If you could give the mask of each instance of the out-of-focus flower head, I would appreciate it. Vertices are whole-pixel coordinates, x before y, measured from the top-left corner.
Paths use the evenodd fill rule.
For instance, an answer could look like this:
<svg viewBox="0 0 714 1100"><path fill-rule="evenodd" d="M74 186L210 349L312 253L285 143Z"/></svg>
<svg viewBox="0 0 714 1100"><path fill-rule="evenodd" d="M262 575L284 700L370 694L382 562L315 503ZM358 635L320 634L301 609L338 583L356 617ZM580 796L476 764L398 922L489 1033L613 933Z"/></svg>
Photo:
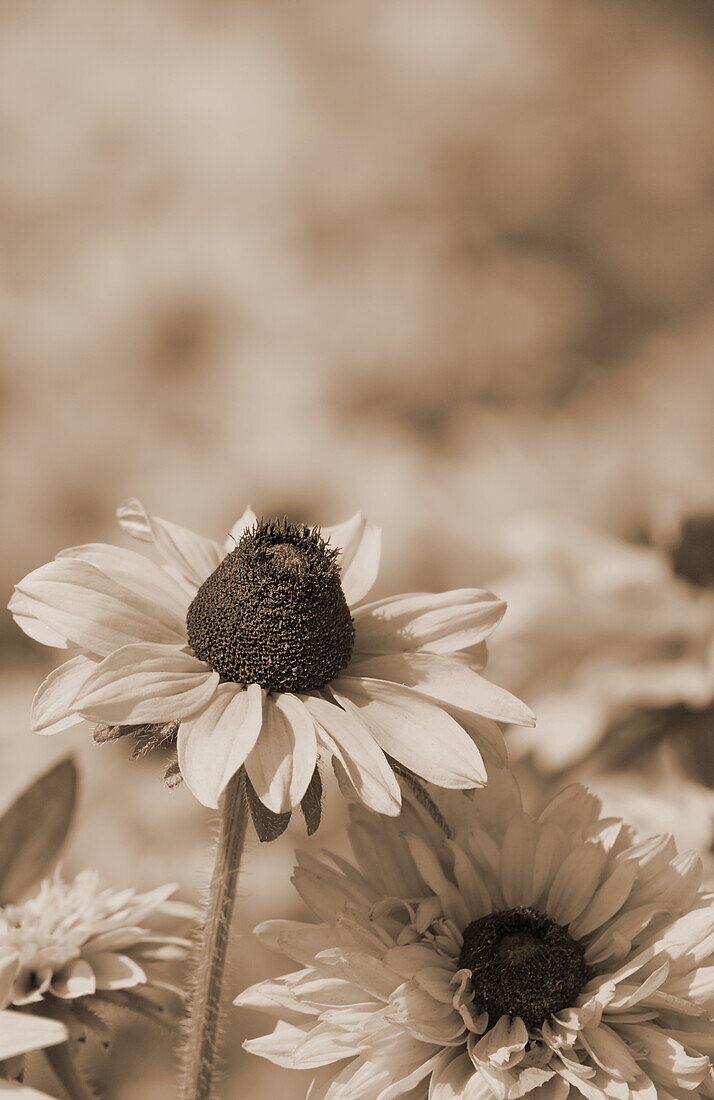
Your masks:
<svg viewBox="0 0 714 1100"><path fill-rule="evenodd" d="M333 758L339 778L373 811L397 815L402 800L392 764L445 788L474 788L487 782L486 764L504 765L505 751L498 721L533 723L528 707L478 674L486 660L485 640L500 622L506 604L480 589L404 595L360 605L377 576L381 533L359 514L339 526L317 530L283 521L259 521L248 508L223 545L147 514L136 500L118 509L122 528L155 548L161 565L134 551L98 544L68 549L18 583L9 607L21 628L41 643L71 651L71 657L44 681L32 704L34 731L51 734L86 719L97 724L99 740L137 732L141 749L176 740L179 772L202 804L215 807L227 783L244 765L250 805L261 839L271 839L286 827L291 810L302 805L310 832L319 825L321 802L318 750Z"/></svg>
<svg viewBox="0 0 714 1100"><path fill-rule="evenodd" d="M7 1007L11 1004L12 987L18 963L17 957L11 952L0 952L0 1093L7 1093L20 1100L28 1100L47 1096L14 1079L21 1076L25 1055L38 1050L44 1050L66 1041L69 1037L68 1029L60 1020L17 1011Z"/></svg>
<svg viewBox="0 0 714 1100"><path fill-rule="evenodd" d="M334 1100L338 1097L385 1100L405 1094L420 1100L511 1100L530 1095L539 1100L564 1100L568 1097L668 1100L712 1095L714 1042L714 897L700 890L701 866L696 854L679 856L670 836L641 839L619 818L603 818L599 800L577 784L562 790L537 817L524 812L516 784L506 771L472 798L451 794L445 814L452 827L451 836L407 806L401 822L379 821L353 806L350 833L356 864L331 856L301 858L293 881L318 922L269 921L255 930L261 941L297 960L298 970L248 989L236 1002L279 1017L273 1033L247 1042L247 1049L281 1066L313 1071L309 1100Z"/></svg>
<svg viewBox="0 0 714 1100"><path fill-rule="evenodd" d="M668 717L663 727L661 713L676 708L694 721L714 700L714 589L711 572L714 528L710 522L685 522L670 549L628 543L549 516L534 516L514 524L504 540L513 565L498 582L512 609L492 653L497 674L507 674L510 686L532 698L538 717L538 732L511 730L508 745L516 757L531 752L541 768L559 772L590 756L604 738L602 749L649 739L647 728L639 738L632 717L647 714L647 725L664 732L672 726Z"/></svg>

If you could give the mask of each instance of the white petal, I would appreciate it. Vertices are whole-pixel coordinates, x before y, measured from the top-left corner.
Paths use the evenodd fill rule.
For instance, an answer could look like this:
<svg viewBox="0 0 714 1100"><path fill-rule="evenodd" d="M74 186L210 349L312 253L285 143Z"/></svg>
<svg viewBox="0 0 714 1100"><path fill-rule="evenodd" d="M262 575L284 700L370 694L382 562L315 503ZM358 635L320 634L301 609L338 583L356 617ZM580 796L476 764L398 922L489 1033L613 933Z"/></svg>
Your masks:
<svg viewBox="0 0 714 1100"><path fill-rule="evenodd" d="M600 845L588 842L576 847L567 857L556 874L546 902L547 913L560 924L566 926L581 914L599 886L606 855Z"/></svg>
<svg viewBox="0 0 714 1100"><path fill-rule="evenodd" d="M132 550L105 544L89 544L64 550L56 555L56 560L71 559L87 561L118 584L163 607L181 621L185 620L190 599L166 571L145 556Z"/></svg>
<svg viewBox="0 0 714 1100"><path fill-rule="evenodd" d="M50 628L37 618L32 611L35 602L16 590L7 605L15 622L26 635L41 644L54 648L67 649L70 643L66 636Z"/></svg>
<svg viewBox="0 0 714 1100"><path fill-rule="evenodd" d="M356 632L356 649L362 653L410 649L426 649L436 653L450 653L475 645L489 636L498 624L506 609L506 604L491 593L476 589L460 589L437 594L421 593L392 597L366 605L354 612Z"/></svg>
<svg viewBox="0 0 714 1100"><path fill-rule="evenodd" d="M54 1100L51 1096L32 1087L15 1081L0 1079L0 1097L7 1097L13 1100Z"/></svg>
<svg viewBox="0 0 714 1100"><path fill-rule="evenodd" d="M268 809L275 813L287 812L299 804L313 775L316 763L316 739L313 719L301 701L291 693L282 693L276 696L266 695L264 703L262 732L256 744L245 760L246 770L257 795Z"/></svg>
<svg viewBox="0 0 714 1100"><path fill-rule="evenodd" d="M451 1061L442 1060L442 1067L438 1067L434 1070L428 1100L492 1100L493 1093L473 1064L467 1053L453 1055L457 1052L449 1051L444 1053Z"/></svg>
<svg viewBox="0 0 714 1100"><path fill-rule="evenodd" d="M82 656L78 656L62 664L45 679L36 692L31 705L31 725L34 732L49 735L66 728L70 724L75 724L83 720L72 713L75 700L89 678L98 666L96 662Z"/></svg>
<svg viewBox="0 0 714 1100"><path fill-rule="evenodd" d="M351 607L364 598L372 587L378 574L381 552L381 529L369 523L361 513L356 513L350 520L338 525L322 528L322 536L333 548L340 547L338 559L341 571L341 584L347 603Z"/></svg>
<svg viewBox="0 0 714 1100"><path fill-rule="evenodd" d="M27 575L16 587L27 598L29 613L56 632L89 652L105 656L121 646L138 642L154 642L158 644L186 644L185 622L178 615L155 602L118 584L90 562L68 558L58 558Z"/></svg>
<svg viewBox="0 0 714 1100"><path fill-rule="evenodd" d="M532 905L534 900L533 887L533 871L538 832L533 818L524 813L514 815L507 829L501 849L501 888L508 908Z"/></svg>
<svg viewBox="0 0 714 1100"><path fill-rule="evenodd" d="M457 659L422 651L418 652L407 650L399 653L387 653L356 657L349 665L349 675L375 678L402 684L457 707L498 721L531 726L536 722L530 709L513 695L484 678Z"/></svg>
<svg viewBox="0 0 714 1100"><path fill-rule="evenodd" d="M69 999L94 994L96 989L96 980L94 972L90 964L85 959L76 959L67 965L53 976L50 986L51 993L63 999Z"/></svg>
<svg viewBox="0 0 714 1100"><path fill-rule="evenodd" d="M224 548L227 554L236 548L236 546L245 531L256 524L257 520L257 516L249 505L242 515L233 526L225 543Z"/></svg>
<svg viewBox="0 0 714 1100"><path fill-rule="evenodd" d="M170 565L178 569L181 575L197 588L215 570L226 553L216 542L180 526L148 514L141 503L134 498L124 501L117 510L117 518L122 529L137 539L153 543L160 556Z"/></svg>
<svg viewBox="0 0 714 1100"><path fill-rule="evenodd" d="M65 1025L56 1020L42 1018L28 1013L9 1010L0 1012L0 1061L34 1050L54 1045L65 1041L69 1036Z"/></svg>
<svg viewBox="0 0 714 1100"><path fill-rule="evenodd" d="M330 690L344 707L356 714L368 727L381 748L418 775L440 786L461 789L483 786L487 778L481 754L467 733L442 709L419 694L407 688L375 679L341 676L330 685Z"/></svg>
<svg viewBox="0 0 714 1100"><path fill-rule="evenodd" d="M382 750L372 737L369 727L362 723L357 715L344 710L336 704L320 698L307 696L303 700L308 710L319 724L318 737L341 763L349 780L361 801L373 811L397 817L401 809L401 794L398 782Z"/></svg>
<svg viewBox="0 0 714 1100"><path fill-rule="evenodd" d="M87 960L90 964L95 974L97 989L104 990L119 990L133 987L147 982L147 975L140 965L128 956L106 952L89 956Z"/></svg>
<svg viewBox="0 0 714 1100"><path fill-rule="evenodd" d="M113 653L98 665L76 700L76 710L86 717L115 724L138 724L179 720L196 712L208 703L218 686L220 676L179 647L150 645L127 645Z"/></svg>
<svg viewBox="0 0 714 1100"><path fill-rule="evenodd" d="M205 806L216 808L221 795L227 784L244 762L260 734L262 721L262 694L258 684L249 685L245 690L238 684L219 684L213 697L205 708L180 724L177 743L179 767L187 785L197 799Z"/></svg>
<svg viewBox="0 0 714 1100"><path fill-rule="evenodd" d="M635 862L620 864L598 889L580 916L570 925L569 932L574 938L578 939L598 929L621 909L630 894L639 870Z"/></svg>

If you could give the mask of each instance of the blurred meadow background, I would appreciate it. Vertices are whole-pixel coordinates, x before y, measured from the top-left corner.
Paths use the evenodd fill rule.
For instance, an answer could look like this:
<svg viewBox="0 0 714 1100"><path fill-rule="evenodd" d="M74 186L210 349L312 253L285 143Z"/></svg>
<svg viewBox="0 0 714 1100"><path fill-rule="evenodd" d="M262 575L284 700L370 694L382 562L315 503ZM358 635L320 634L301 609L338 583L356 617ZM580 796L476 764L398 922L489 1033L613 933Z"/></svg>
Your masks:
<svg viewBox="0 0 714 1100"><path fill-rule="evenodd" d="M509 733L513 758L529 796L578 777L600 793L608 809L701 850L713 883L714 529L701 518L714 510L714 13L710 0L259 0L5 0L0 7L0 362L3 589L68 545L125 540L113 523L116 504L133 495L160 516L221 538L245 507L315 523L335 523L360 509L384 529L383 567L374 593L489 586L510 602L492 649L492 677L533 705L540 720L536 733ZM94 747L88 734L31 737L27 709L52 655L23 636L6 613L1 620L0 794L5 803L53 761L73 751L83 772L80 812L65 859L68 873L95 866L117 887L178 881L187 900L205 880L212 818L186 791L165 789L157 757L130 764L123 744ZM301 912L288 882L294 845L308 843L297 818L281 842L250 848L229 973L229 993L284 967L252 944L247 932L258 920ZM166 1100L173 1095L173 1039L122 1020L112 1051L87 1059L108 1100ZM257 1017L234 1008L228 1015L225 1096L303 1097L307 1081L242 1054L240 1042L258 1030ZM330 786L324 824L308 845L340 845L341 805Z"/></svg>

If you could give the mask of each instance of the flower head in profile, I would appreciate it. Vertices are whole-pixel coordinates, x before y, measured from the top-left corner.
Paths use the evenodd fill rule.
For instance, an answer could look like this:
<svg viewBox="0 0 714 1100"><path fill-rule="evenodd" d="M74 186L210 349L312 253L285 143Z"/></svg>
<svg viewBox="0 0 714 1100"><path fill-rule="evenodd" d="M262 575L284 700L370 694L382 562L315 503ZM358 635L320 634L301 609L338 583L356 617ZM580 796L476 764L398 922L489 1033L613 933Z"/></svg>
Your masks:
<svg viewBox="0 0 714 1100"><path fill-rule="evenodd" d="M42 882L37 892L21 903L0 907L0 1058L7 1078L22 1076L25 1053L43 1049L58 1079L66 1085L75 1079L71 1053L60 1056L51 1048L66 1041L83 1043L92 1034L108 1046L109 1030L103 1019L105 1010L118 1006L158 1021L168 1022L166 996L180 997L180 991L166 980L166 963L184 957L191 942L176 933L197 915L191 906L169 900L177 887L170 885L139 895L132 888L118 892L103 886L96 871L83 871L72 881L64 881L59 872ZM28 1099L42 1094L27 1088Z"/></svg>
<svg viewBox="0 0 714 1100"><path fill-rule="evenodd" d="M281 1066L313 1071L309 1100L386 1100L407 1094L414 1100L520 1100L563 1100L570 1095L591 1100L673 1100L714 1095L714 897L700 891L701 866L696 855L679 856L667 835L641 841L619 818L602 818L599 800L577 785L565 789L536 817L524 812L514 781L505 772L472 798L451 794L447 816L459 828L449 837L406 805L402 822L378 820L354 806L349 830L356 863L330 857L301 859L293 881L318 922L270 921L256 929L261 941L297 960L298 970L248 989L236 1002L278 1016L273 1033L247 1042L245 1047Z"/></svg>
<svg viewBox="0 0 714 1100"><path fill-rule="evenodd" d="M121 527L156 550L160 564L134 551L98 544L66 550L19 582L9 607L22 630L45 644L70 650L72 656L46 679L35 696L31 715L35 732L52 733L84 719L98 724L100 738L136 729L145 744L176 739L179 771L197 799L215 807L227 783L244 765L250 798L284 819L299 805L319 821L320 787L317 750L333 758L340 778L371 809L393 816L400 811L400 793L391 762L444 788L472 788L485 784L487 763L503 764L504 750L498 721L533 723L528 707L478 674L486 659L485 640L501 619L506 604L489 593L473 588L435 594L418 593L361 604L377 576L381 533L359 515L338 526L321 531L283 521L259 521L249 509L235 525L225 546L147 514L139 503L131 500L118 510Z"/></svg>

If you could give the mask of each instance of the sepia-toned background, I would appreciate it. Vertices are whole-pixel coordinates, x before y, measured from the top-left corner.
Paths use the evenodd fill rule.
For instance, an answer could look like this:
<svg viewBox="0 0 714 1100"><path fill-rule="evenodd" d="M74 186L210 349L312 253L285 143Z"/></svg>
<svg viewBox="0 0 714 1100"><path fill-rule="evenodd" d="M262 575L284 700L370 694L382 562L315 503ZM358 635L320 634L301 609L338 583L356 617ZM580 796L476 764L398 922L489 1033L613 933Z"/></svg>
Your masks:
<svg viewBox="0 0 714 1100"><path fill-rule="evenodd" d="M511 605L492 648L492 676L527 699L541 719L535 735L509 734L524 788L532 795L575 777L591 783L611 810L708 853L713 837L714 588L706 586L707 530L693 531L699 574L670 565L683 518L714 508L714 11L709 0L93 0L6 0L0 8L0 362L3 589L67 545L115 539L114 506L131 495L162 516L221 538L249 502L258 512L332 524L360 509L384 528L383 568L374 593L467 586L494 587ZM5 614L1 621L0 795L5 802L53 760L74 750L83 772L83 799L65 867L95 866L117 887L177 880L186 899L205 881L212 817L183 790L165 790L156 758L129 765L123 745L93 747L88 733L43 740L28 733L28 703L52 656L29 642ZM250 849L229 974L230 993L284 966L252 945L247 932L260 919L299 913L288 882L294 845L305 841L297 820L282 842ZM86 1063L111 1100L169 1100L175 1039L122 1020L113 1050ZM263 1025L248 1012L229 1012L226 1096L303 1097L307 1081L242 1054L240 1041ZM309 844L339 843L341 805L331 789L323 829Z"/></svg>

